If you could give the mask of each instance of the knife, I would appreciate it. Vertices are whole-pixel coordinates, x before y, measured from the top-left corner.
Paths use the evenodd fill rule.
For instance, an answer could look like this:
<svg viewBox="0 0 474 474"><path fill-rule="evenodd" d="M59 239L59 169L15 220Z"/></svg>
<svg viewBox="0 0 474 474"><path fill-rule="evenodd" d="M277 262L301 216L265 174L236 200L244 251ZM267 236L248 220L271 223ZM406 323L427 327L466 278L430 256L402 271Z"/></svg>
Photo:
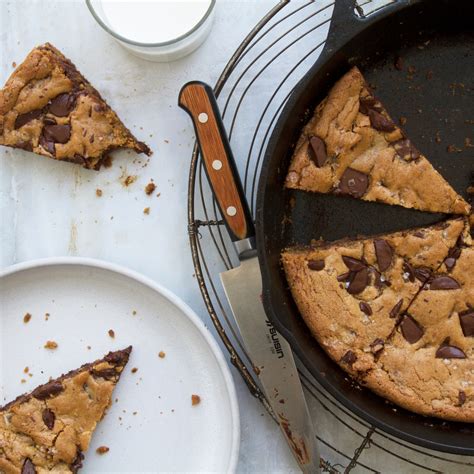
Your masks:
<svg viewBox="0 0 474 474"><path fill-rule="evenodd" d="M319 473L320 458L314 429L304 396L302 387L290 346L274 327L267 317L261 299L262 289L261 276L256 247L254 226L229 143L212 88L203 82L193 81L184 85L179 94L179 104L192 118L207 176L240 261L240 266L220 274L224 289L247 351L252 361L267 398L279 422L280 428L300 467L304 473Z"/></svg>

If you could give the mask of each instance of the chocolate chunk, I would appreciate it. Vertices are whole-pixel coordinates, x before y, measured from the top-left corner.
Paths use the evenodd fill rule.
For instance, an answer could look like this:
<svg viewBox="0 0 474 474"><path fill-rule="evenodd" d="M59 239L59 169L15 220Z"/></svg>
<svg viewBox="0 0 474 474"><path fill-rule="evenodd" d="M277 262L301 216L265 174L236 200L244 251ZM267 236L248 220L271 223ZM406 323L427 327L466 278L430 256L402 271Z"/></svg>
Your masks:
<svg viewBox="0 0 474 474"><path fill-rule="evenodd" d="M48 107L49 112L59 117L63 117L68 116L73 109L75 105L76 97L72 94L67 93L63 93L55 97L50 103Z"/></svg>
<svg viewBox="0 0 474 474"><path fill-rule="evenodd" d="M112 364L117 365L125 365L128 360L129 355L132 349L132 347L131 346L126 349L121 351L111 352L105 356L104 360Z"/></svg>
<svg viewBox="0 0 474 474"><path fill-rule="evenodd" d="M18 115L16 118L14 126L15 130L20 128L32 120L36 119L42 114L42 110L41 109L37 109L23 114Z"/></svg>
<svg viewBox="0 0 474 474"><path fill-rule="evenodd" d="M307 265L310 270L316 271L320 271L324 269L325 265L325 261L323 260L309 260Z"/></svg>
<svg viewBox="0 0 474 474"><path fill-rule="evenodd" d="M407 276L407 277L410 282L414 282L415 280L415 271L413 267L407 262L404 262L403 266L402 267L405 274L406 272Z"/></svg>
<svg viewBox="0 0 474 474"><path fill-rule="evenodd" d="M390 266L392 261L393 253L393 249L385 240L381 239L375 239L374 242L375 251L380 272L385 272Z"/></svg>
<svg viewBox="0 0 474 474"><path fill-rule="evenodd" d="M43 122L46 125L53 125L57 124L56 120L54 118L48 117L44 117Z"/></svg>
<svg viewBox="0 0 474 474"><path fill-rule="evenodd" d="M32 141L20 141L15 144L15 146L18 148L28 151L33 151Z"/></svg>
<svg viewBox="0 0 474 474"><path fill-rule="evenodd" d="M351 168L347 168L341 177L338 187L336 191L344 195L349 195L358 198L362 197L366 192L369 185L369 179L367 175L361 172Z"/></svg>
<svg viewBox="0 0 474 474"><path fill-rule="evenodd" d="M109 380L114 379L117 375L117 371L113 368L109 368L105 369L99 370L92 369L91 373L96 377L105 378L103 379Z"/></svg>
<svg viewBox="0 0 474 474"><path fill-rule="evenodd" d="M459 318L462 331L465 337L474 337L474 308L470 308L464 311L459 312Z"/></svg>
<svg viewBox="0 0 474 474"><path fill-rule="evenodd" d="M44 126L42 134L46 140L51 141L55 143L59 143L63 144L68 142L70 138L71 133L71 129L70 125L67 124L63 125L48 125Z"/></svg>
<svg viewBox="0 0 474 474"><path fill-rule="evenodd" d="M425 235L423 231L416 231L413 235L416 237L421 238L425 238Z"/></svg>
<svg viewBox="0 0 474 474"><path fill-rule="evenodd" d="M384 342L382 339L378 338L377 337L370 345L370 346L372 353L376 355L380 353L383 350L384 346Z"/></svg>
<svg viewBox="0 0 474 474"><path fill-rule="evenodd" d="M53 429L55 421L55 415L53 411L47 408L43 410L42 414L42 418L45 425L51 430Z"/></svg>
<svg viewBox="0 0 474 474"><path fill-rule="evenodd" d="M39 142L39 143L43 148L54 156L55 154L55 146L54 141L47 139L44 135L40 135Z"/></svg>
<svg viewBox="0 0 474 474"><path fill-rule="evenodd" d="M392 132L395 128L395 124L391 120L387 118L379 112L373 109L369 109L368 113L371 125L375 129L384 132Z"/></svg>
<svg viewBox="0 0 474 474"><path fill-rule="evenodd" d="M347 291L351 294L358 294L362 292L367 286L369 282L369 275L368 270L365 266L363 269L355 273L348 286Z"/></svg>
<svg viewBox="0 0 474 474"><path fill-rule="evenodd" d="M464 391L460 390L458 394L459 406L463 406L466 401L467 397L466 398L466 393Z"/></svg>
<svg viewBox="0 0 474 474"><path fill-rule="evenodd" d="M461 288L458 282L454 278L447 276L442 275L434 278L429 284L429 290L452 290Z"/></svg>
<svg viewBox="0 0 474 474"><path fill-rule="evenodd" d="M419 267L414 270L414 274L416 278L417 279L421 282L424 283L430 278L431 274L431 272L429 268L425 267Z"/></svg>
<svg viewBox="0 0 474 474"><path fill-rule="evenodd" d="M369 304L365 302L361 301L359 304L359 306L360 310L368 316L372 315L373 313L373 312Z"/></svg>
<svg viewBox="0 0 474 474"><path fill-rule="evenodd" d="M396 318L400 312L400 310L403 304L403 298L401 298L394 306L391 310L389 314L390 318Z"/></svg>
<svg viewBox="0 0 474 474"><path fill-rule="evenodd" d="M457 260L453 257L447 257L444 261L444 263L448 272L451 272L455 265Z"/></svg>
<svg viewBox="0 0 474 474"><path fill-rule="evenodd" d="M316 136L312 136L309 141L310 145L309 150L309 157L319 169L326 163L327 159L327 155L325 142L320 138Z"/></svg>
<svg viewBox="0 0 474 474"><path fill-rule="evenodd" d="M77 474L77 471L81 468L83 467L82 460L83 462L84 456L81 451L78 451L76 457L73 462L70 466L70 468L73 474Z"/></svg>
<svg viewBox="0 0 474 474"><path fill-rule="evenodd" d="M361 260L348 256L342 256L343 261L346 266L352 271L358 271L366 267L366 266Z"/></svg>
<svg viewBox="0 0 474 474"><path fill-rule="evenodd" d="M58 394L63 391L63 387L61 383L57 381L53 381L46 384L35 389L32 393L33 397L39 400L44 400L50 397Z"/></svg>
<svg viewBox="0 0 474 474"><path fill-rule="evenodd" d="M460 257L461 253L461 248L457 246L455 247L451 248L448 253L448 257L453 257L451 258L457 259ZM462 246L463 244L462 240L462 236L460 236L460 237L458 240L458 245ZM459 241L460 239L460 243Z"/></svg>
<svg viewBox="0 0 474 474"><path fill-rule="evenodd" d="M352 273L354 272L347 272L342 274L338 276L337 277L337 281L342 282L349 281L351 280L353 276Z"/></svg>
<svg viewBox="0 0 474 474"><path fill-rule="evenodd" d="M351 366L357 359L357 355L356 357L355 353L350 350L348 351L347 351L341 359L341 362L343 362Z"/></svg>
<svg viewBox="0 0 474 474"><path fill-rule="evenodd" d="M421 326L409 315L405 314L400 324L400 329L401 327L402 334L406 341L413 345L415 343L423 336L424 332Z"/></svg>
<svg viewBox="0 0 474 474"><path fill-rule="evenodd" d="M459 359L463 359L467 357L465 354L461 349L456 346L445 344L444 343L437 349L436 354L436 358L449 359L455 358Z"/></svg>
<svg viewBox="0 0 474 474"><path fill-rule="evenodd" d="M360 98L359 107L359 112L365 115L369 115L369 110L375 109L376 110L381 110L381 107L379 102L373 97L368 96L370 97Z"/></svg>
<svg viewBox="0 0 474 474"><path fill-rule="evenodd" d="M26 458L24 462L22 467L21 474L36 474L36 470L34 465L30 459L28 458Z"/></svg>
<svg viewBox="0 0 474 474"><path fill-rule="evenodd" d="M420 157L420 153L412 144L409 139L402 139L393 143L392 145L399 156L403 159L407 161L418 159Z"/></svg>

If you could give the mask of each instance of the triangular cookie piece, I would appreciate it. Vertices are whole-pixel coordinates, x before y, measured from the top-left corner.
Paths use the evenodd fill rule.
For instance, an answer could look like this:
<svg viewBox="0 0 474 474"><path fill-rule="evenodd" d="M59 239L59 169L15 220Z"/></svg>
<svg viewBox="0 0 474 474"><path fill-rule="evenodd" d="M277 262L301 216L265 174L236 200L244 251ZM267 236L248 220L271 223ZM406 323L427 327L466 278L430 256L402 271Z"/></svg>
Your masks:
<svg viewBox="0 0 474 474"><path fill-rule="evenodd" d="M120 351L111 352L102 359L85 365L37 388L30 393L23 395L0 409L0 472L8 474L27 474L48 472L75 473L82 465L83 453L88 449L92 434L98 423L103 417L112 400L112 393L129 358L132 346Z"/></svg>
<svg viewBox="0 0 474 474"><path fill-rule="evenodd" d="M113 110L109 107L99 93L64 55L50 44L46 44L33 49L22 64L15 69L0 93L0 144L29 151L59 160L77 163L89 169L99 169L105 160L110 160L109 153L115 149L126 148L150 155L150 149L143 143L138 141L124 125Z"/></svg>
<svg viewBox="0 0 474 474"><path fill-rule="evenodd" d="M408 409L426 415L464 422L474 423L474 249L469 232L465 232L463 237L450 252L440 269L428 279L424 287L401 318L398 326L375 364L374 370L369 373L365 382L379 394Z"/></svg>
<svg viewBox="0 0 474 474"><path fill-rule="evenodd" d="M313 117L303 130L292 159L286 179L286 187L314 192L347 195L367 201L376 201L425 211L468 215L470 207L463 198L459 196L391 119L382 104L373 95L358 68L354 67L335 84L328 95L317 108Z"/></svg>
<svg viewBox="0 0 474 474"><path fill-rule="evenodd" d="M312 333L328 354L347 371L358 378L374 368L374 362L393 330L398 319L432 273L441 265L456 242L464 227L464 219L458 218L434 226L355 240L347 239L332 243L320 243L310 248L288 249L282 253L282 263L291 292L301 314Z"/></svg>

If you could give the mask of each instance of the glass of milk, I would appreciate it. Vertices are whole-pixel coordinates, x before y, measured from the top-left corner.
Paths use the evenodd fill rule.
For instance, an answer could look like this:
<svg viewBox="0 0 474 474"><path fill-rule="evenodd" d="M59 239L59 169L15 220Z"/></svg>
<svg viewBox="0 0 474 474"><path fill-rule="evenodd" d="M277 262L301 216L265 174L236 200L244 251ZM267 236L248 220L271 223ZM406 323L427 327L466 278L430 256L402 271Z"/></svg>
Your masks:
<svg viewBox="0 0 474 474"><path fill-rule="evenodd" d="M103 29L111 35L123 46L137 56L147 60L162 62L173 61L190 53L200 46L210 32L212 25L216 0L86 0L87 6L95 19Z"/></svg>

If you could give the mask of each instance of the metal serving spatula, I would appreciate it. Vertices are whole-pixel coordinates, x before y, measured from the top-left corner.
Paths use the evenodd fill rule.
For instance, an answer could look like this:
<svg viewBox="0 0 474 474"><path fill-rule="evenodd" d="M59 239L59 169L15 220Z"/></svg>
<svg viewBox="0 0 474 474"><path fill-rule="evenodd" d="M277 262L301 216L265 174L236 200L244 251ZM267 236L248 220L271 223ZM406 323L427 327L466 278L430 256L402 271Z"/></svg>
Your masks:
<svg viewBox="0 0 474 474"><path fill-rule="evenodd" d="M280 427L299 465L305 474L319 472L319 455L315 434L290 346L276 330L266 316L261 299L262 282L255 241L255 230L224 127L213 92L210 86L198 81L186 84L180 91L179 104L192 118L207 175L226 225L239 257L240 267L221 273L221 280L246 348L256 368L256 372L272 408L279 421Z"/></svg>

